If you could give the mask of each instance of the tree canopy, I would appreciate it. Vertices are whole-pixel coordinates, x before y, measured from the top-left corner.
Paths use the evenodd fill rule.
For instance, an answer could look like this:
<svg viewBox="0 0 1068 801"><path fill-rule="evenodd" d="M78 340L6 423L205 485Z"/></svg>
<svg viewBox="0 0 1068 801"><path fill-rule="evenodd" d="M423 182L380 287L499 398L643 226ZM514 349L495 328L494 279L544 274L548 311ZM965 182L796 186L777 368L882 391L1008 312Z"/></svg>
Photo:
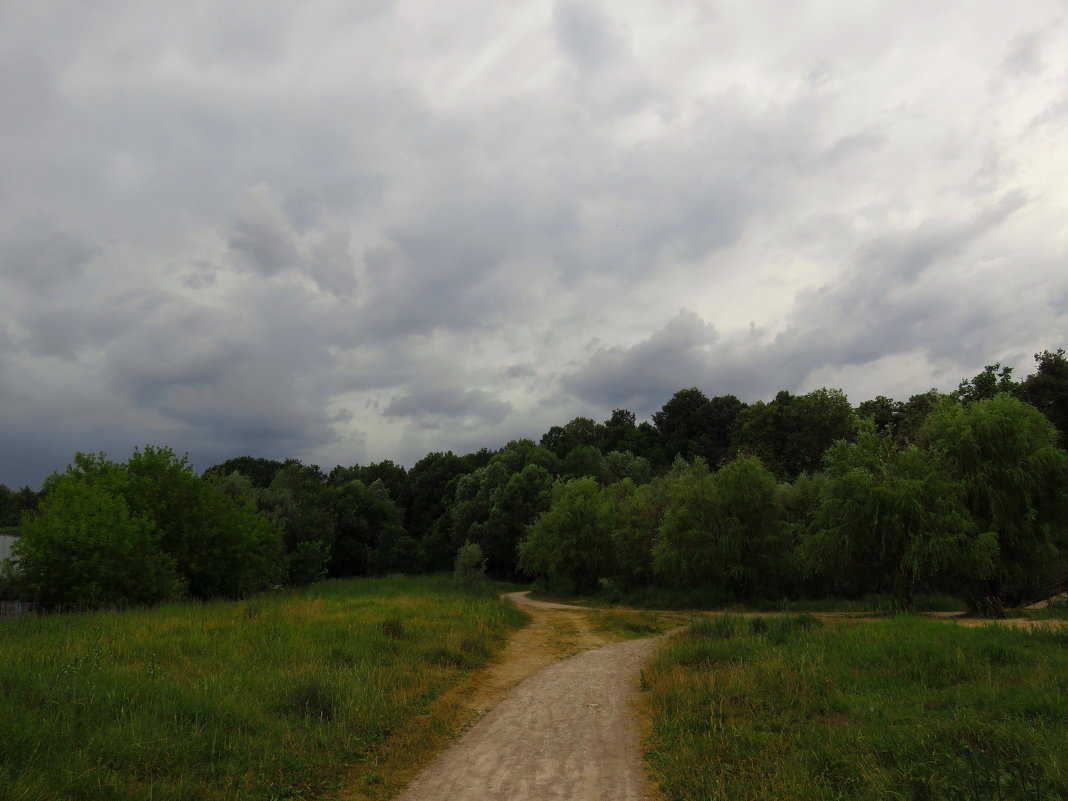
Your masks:
<svg viewBox="0 0 1068 801"><path fill-rule="evenodd" d="M603 422L582 414L548 430L539 441L520 439L470 453L431 452L408 468L391 460L322 469L297 461L241 456L208 468L201 478L169 449L148 446L120 465L101 455L77 455L70 469L47 480L41 493L0 487L0 526L22 528L21 589L54 605L143 603L180 594L203 598L242 595L277 582L304 583L323 577L455 569L457 554L498 578L514 578L523 572L566 581L584 591L695 590L705 600L775 599L891 592L906 606L922 591L950 592L991 608L1031 598L1047 582L1068 574L1068 457L1063 449L1068 412L1068 364L1062 348L1035 354L1036 372L1017 381L1013 369L995 360L948 395L933 389L900 401L881 394L852 407L842 390L823 388L747 404L730 394L710 396L696 386L678 390L646 421L619 407Z"/></svg>

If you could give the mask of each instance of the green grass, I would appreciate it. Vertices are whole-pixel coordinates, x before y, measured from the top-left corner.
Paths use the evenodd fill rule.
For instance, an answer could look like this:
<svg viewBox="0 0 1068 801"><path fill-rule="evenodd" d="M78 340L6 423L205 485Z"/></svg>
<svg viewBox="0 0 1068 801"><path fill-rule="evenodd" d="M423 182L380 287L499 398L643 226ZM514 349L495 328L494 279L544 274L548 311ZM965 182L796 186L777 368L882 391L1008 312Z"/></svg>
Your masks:
<svg viewBox="0 0 1068 801"><path fill-rule="evenodd" d="M594 610L589 613L590 621L596 630L624 639L632 639L653 636L661 633L676 624L663 617L649 612L622 610Z"/></svg>
<svg viewBox="0 0 1068 801"><path fill-rule="evenodd" d="M499 649L509 629L521 625L526 615L497 600L490 585L480 593L457 592L446 577L325 582L306 590L265 595L243 602L173 605L151 609L18 619L0 624L0 794L5 801L53 799L125 801L310 799L324 796L356 777L373 792L382 752L414 726L448 726L428 715L434 699Z"/></svg>
<svg viewBox="0 0 1068 801"><path fill-rule="evenodd" d="M1068 633L991 627L967 628L907 617L853 624L823 625L812 617L793 618L717 618L700 621L666 647L654 665L644 672L653 723L646 742L647 757L668 799L802 801L907 799L913 801L1004 799L1041 801L1068 798L1068 692Z"/></svg>

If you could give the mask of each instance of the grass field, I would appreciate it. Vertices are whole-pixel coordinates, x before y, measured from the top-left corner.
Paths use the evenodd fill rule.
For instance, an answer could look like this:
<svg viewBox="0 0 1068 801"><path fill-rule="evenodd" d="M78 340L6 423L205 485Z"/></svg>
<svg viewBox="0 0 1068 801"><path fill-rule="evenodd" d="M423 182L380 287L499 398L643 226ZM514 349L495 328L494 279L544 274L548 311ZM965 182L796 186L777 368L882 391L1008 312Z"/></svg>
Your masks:
<svg viewBox="0 0 1068 801"><path fill-rule="evenodd" d="M1043 801L1068 798L1068 632L1030 631L994 626L969 629L910 617L826 626L809 616L786 618L720 618L700 621L670 644L645 674L653 720L646 755L668 799L801 801L838 799L922 801L1000 799Z"/></svg>
<svg viewBox="0 0 1068 801"><path fill-rule="evenodd" d="M450 722L434 718L432 700L497 651L509 630L522 624L526 616L488 590L478 595L454 590L447 577L324 582L304 591L285 591L240 602L173 605L151 609L21 619L0 624L0 790L3 801L58 799L113 801L222 801L320 798L358 777L362 797L375 798L384 751L408 761L419 761L428 745L412 730L450 727Z"/></svg>

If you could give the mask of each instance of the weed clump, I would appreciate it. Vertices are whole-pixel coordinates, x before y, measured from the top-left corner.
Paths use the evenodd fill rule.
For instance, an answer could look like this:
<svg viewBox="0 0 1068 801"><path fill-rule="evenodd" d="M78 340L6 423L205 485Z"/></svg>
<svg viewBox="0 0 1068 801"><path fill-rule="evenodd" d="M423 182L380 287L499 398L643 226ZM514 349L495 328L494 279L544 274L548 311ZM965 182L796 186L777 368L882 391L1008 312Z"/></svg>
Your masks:
<svg viewBox="0 0 1068 801"><path fill-rule="evenodd" d="M284 691L284 697L278 708L281 712L307 718L328 721L333 719L343 705L337 687L321 677L309 677L298 681Z"/></svg>
<svg viewBox="0 0 1068 801"><path fill-rule="evenodd" d="M406 631L402 620L398 618L390 618L380 622L380 631L388 638L394 640L403 640L406 636Z"/></svg>

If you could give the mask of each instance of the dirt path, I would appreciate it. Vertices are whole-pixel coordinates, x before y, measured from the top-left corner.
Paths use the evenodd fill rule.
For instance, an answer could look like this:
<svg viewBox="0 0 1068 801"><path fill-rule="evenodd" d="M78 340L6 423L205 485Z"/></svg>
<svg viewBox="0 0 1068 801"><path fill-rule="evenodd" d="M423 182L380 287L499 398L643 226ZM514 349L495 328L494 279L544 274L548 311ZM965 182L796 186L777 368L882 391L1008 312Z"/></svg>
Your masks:
<svg viewBox="0 0 1068 801"><path fill-rule="evenodd" d="M636 801L647 796L632 700L637 693L636 679L642 663L655 652L657 637L609 644L589 626L586 609L530 600L525 593L512 593L508 599L528 609L534 620L513 638L496 664L487 672L478 694L469 699L483 715L461 738L416 779L397 801Z"/></svg>
<svg viewBox="0 0 1068 801"><path fill-rule="evenodd" d="M948 613L931 612L922 614L922 617L967 627L1000 626L1010 628L1039 629L1037 628L1058 629L1068 627L1068 621L1056 619L1014 618L982 618L968 617L960 613Z"/></svg>

